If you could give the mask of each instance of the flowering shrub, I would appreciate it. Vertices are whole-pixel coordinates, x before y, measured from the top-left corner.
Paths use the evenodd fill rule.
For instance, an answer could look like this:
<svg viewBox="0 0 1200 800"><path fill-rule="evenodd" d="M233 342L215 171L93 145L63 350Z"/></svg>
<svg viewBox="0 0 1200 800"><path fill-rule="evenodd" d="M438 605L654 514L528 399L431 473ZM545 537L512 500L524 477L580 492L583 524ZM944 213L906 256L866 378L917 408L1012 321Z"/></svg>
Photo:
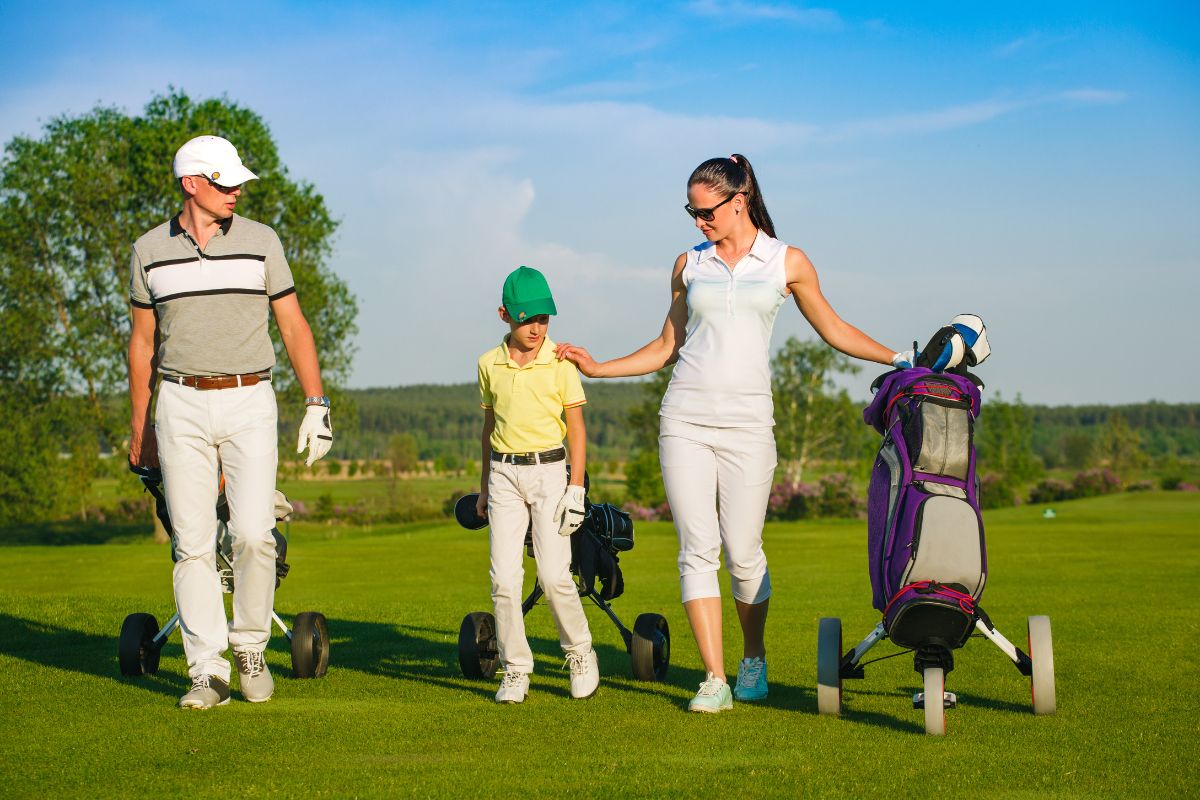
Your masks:
<svg viewBox="0 0 1200 800"><path fill-rule="evenodd" d="M773 520L793 520L823 517L862 517L865 511L865 500L862 493L847 475L836 473L824 477L816 484L794 481L782 481L774 485L768 500L767 518Z"/></svg>
<svg viewBox="0 0 1200 800"><path fill-rule="evenodd" d="M1002 475L994 473L989 473L981 476L978 494L980 509L993 509L1011 506L1019 504L1018 485L1013 481Z"/></svg>
<svg viewBox="0 0 1200 800"><path fill-rule="evenodd" d="M1198 487L1193 484L1184 482L1180 482L1176 487L1176 491L1189 492L1194 492L1198 491Z"/></svg>
<svg viewBox="0 0 1200 800"><path fill-rule="evenodd" d="M1125 491L1132 492L1150 491L1155 489L1155 483L1150 480L1143 480L1127 485Z"/></svg>
<svg viewBox="0 0 1200 800"><path fill-rule="evenodd" d="M1033 504L1043 504L1059 502L1073 497L1073 489L1071 485L1063 481L1054 479L1045 479L1036 485L1031 491L1029 497L1029 502Z"/></svg>
<svg viewBox="0 0 1200 800"><path fill-rule="evenodd" d="M1094 469L1077 473L1072 483L1073 497L1078 498L1091 497L1116 492L1121 489L1120 479L1109 469Z"/></svg>

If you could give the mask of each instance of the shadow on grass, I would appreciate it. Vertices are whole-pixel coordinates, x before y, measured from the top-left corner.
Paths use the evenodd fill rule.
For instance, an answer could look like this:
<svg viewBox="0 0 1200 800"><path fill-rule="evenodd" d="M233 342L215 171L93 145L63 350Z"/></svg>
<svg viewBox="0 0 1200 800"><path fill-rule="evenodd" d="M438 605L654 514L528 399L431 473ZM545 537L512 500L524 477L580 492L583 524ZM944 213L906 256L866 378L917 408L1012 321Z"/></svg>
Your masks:
<svg viewBox="0 0 1200 800"><path fill-rule="evenodd" d="M152 536L153 528L150 522L107 522L70 520L66 521L15 526L0 528L0 546L31 545L49 545L53 546L118 543L149 540Z"/></svg>
<svg viewBox="0 0 1200 800"><path fill-rule="evenodd" d="M134 678L122 677L117 660L118 630L111 636L101 636L0 613L0 653L35 664L85 674L175 698L191 683L187 676L161 669L156 674Z"/></svg>

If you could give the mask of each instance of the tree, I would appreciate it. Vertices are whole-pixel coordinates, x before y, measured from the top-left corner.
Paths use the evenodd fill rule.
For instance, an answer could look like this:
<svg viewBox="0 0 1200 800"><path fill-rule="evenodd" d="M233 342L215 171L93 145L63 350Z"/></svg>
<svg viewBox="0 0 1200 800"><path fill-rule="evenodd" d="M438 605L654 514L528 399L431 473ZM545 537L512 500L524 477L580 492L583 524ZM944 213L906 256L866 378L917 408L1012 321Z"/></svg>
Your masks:
<svg viewBox="0 0 1200 800"><path fill-rule="evenodd" d="M1132 468L1141 467L1147 458L1141 448L1141 438L1138 433L1130 428L1123 414L1115 412L1108 416L1107 424L1102 433L1098 449L1113 471L1119 474Z"/></svg>
<svg viewBox="0 0 1200 800"><path fill-rule="evenodd" d="M140 116L131 116L116 108L99 107L82 115L56 117L46 125L40 138L16 137L6 145L0 169L0 384L7 388L0 400L21 395L27 413L45 413L54 398L81 398L80 414L97 442L121 449L128 434L128 402L113 403L110 398L125 397L130 245L139 235L172 216L181 207L181 193L170 169L174 151L187 139L208 132L228 137L260 179L245 187L238 212L274 227L281 237L306 315L313 329L327 382L334 387L344 380L350 368L356 303L346 284L327 267L336 223L312 184L291 180L264 121L252 111L225 98L194 101L178 90L152 98ZM272 336L281 362L273 385L293 400L299 391L272 322ZM0 464L0 472L9 472L21 465ZM2 448L0 459L20 458Z"/></svg>
<svg viewBox="0 0 1200 800"><path fill-rule="evenodd" d="M837 374L857 375L862 369L844 355L820 341L802 341L790 336L771 361L775 414L775 434L779 456L785 462L788 478L793 481L801 480L804 470L813 459L845 454L847 447L858 441L858 430L864 427L857 408L844 389L837 389L832 377Z"/></svg>
<svg viewBox="0 0 1200 800"><path fill-rule="evenodd" d="M1023 404L1019 395L1014 402L1005 402L998 393L988 404L979 418L977 437L977 453L981 463L988 471L1001 474L1008 485L1014 486L1026 483L1043 475L1044 467L1034 452L1032 442L1032 416L1028 407Z"/></svg>
<svg viewBox="0 0 1200 800"><path fill-rule="evenodd" d="M662 401L673 370L669 367L658 371L648 380L642 383L644 393L642 402L632 407L626 415L627 426L633 436L634 449L626 465L626 495L629 500L653 507L661 504L665 499L665 489L662 478L658 447L659 413Z"/></svg>
<svg viewBox="0 0 1200 800"><path fill-rule="evenodd" d="M419 452L417 439L412 435L407 433L392 434L388 441L388 455L394 476L403 472L411 472L417 468L419 461L418 457Z"/></svg>

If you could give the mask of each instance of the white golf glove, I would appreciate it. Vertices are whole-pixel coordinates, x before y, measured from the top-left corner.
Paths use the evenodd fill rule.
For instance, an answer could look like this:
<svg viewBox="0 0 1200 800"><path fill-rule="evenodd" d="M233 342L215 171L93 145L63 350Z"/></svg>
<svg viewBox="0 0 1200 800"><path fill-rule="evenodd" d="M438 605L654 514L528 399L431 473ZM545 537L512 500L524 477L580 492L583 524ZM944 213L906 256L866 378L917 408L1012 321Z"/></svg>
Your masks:
<svg viewBox="0 0 1200 800"><path fill-rule="evenodd" d="M554 520L560 524L559 533L564 536L571 536L582 524L585 517L585 490L583 486L569 485L566 490L556 509Z"/></svg>
<svg viewBox="0 0 1200 800"><path fill-rule="evenodd" d="M332 432L328 407L321 405L308 405L299 430L297 454L302 453L307 446L309 453L305 464L310 467L328 452L332 444Z"/></svg>
<svg viewBox="0 0 1200 800"><path fill-rule="evenodd" d="M916 353L912 350L905 350L907 351L898 352L894 354L891 360L891 364L898 369L907 369L912 367L916 358Z"/></svg>

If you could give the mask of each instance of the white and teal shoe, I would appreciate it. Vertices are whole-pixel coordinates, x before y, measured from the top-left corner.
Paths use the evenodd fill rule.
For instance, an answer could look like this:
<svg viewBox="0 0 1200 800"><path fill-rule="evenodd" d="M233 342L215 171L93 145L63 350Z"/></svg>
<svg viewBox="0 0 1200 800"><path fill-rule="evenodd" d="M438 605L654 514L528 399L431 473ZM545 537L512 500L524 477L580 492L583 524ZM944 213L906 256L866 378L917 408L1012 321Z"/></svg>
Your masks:
<svg viewBox="0 0 1200 800"><path fill-rule="evenodd" d="M732 709L733 705L730 688L726 681L709 672L705 681L700 684L698 693L689 703L688 710L693 712L714 713Z"/></svg>
<svg viewBox="0 0 1200 800"><path fill-rule="evenodd" d="M752 702L766 699L768 694L767 675L767 666L765 661L758 657L750 659L744 659L740 662L734 690L734 697L740 702Z"/></svg>

